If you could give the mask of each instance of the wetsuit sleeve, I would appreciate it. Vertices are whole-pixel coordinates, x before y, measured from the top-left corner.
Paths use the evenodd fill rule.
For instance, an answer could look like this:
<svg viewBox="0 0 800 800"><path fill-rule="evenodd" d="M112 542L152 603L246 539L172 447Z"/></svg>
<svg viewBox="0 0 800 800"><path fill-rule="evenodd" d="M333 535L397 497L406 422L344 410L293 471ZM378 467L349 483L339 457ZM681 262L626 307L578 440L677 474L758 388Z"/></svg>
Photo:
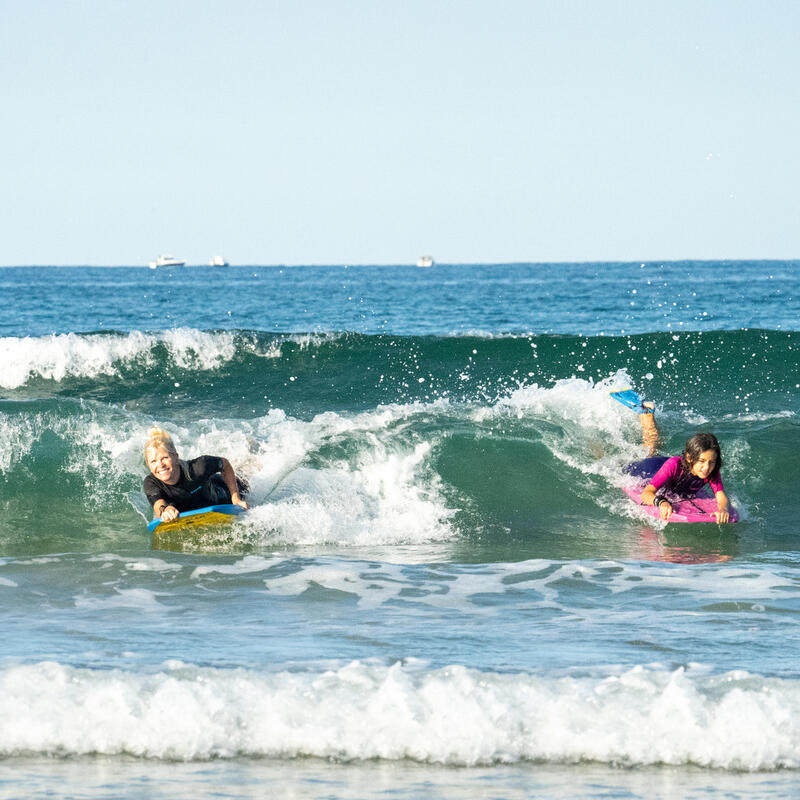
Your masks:
<svg viewBox="0 0 800 800"><path fill-rule="evenodd" d="M649 483L654 486L657 490L666 485L673 483L676 477L676 470L680 469L679 465L680 457L673 457L666 461L650 480Z"/></svg>
<svg viewBox="0 0 800 800"><path fill-rule="evenodd" d="M712 490L715 494L719 491L724 491L721 475L716 478L717 479L707 481Z"/></svg>
<svg viewBox="0 0 800 800"><path fill-rule="evenodd" d="M143 490L151 506L154 506L157 500L161 499L165 499L162 489L158 482L152 475L149 475L144 478L143 485Z"/></svg>

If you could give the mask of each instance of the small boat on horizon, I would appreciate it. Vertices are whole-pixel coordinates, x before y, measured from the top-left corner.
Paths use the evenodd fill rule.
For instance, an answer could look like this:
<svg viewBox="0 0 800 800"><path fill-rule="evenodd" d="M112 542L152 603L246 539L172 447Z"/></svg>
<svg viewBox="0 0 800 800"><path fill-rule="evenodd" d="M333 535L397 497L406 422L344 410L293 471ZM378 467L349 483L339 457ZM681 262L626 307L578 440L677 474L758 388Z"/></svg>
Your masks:
<svg viewBox="0 0 800 800"><path fill-rule="evenodd" d="M160 255L156 260L148 262L151 269L155 269L159 267L163 267L184 266L186 262L183 260L178 259L171 255Z"/></svg>
<svg viewBox="0 0 800 800"><path fill-rule="evenodd" d="M229 262L228 262L221 256L215 256L209 261L209 266L216 267L225 267L229 266Z"/></svg>
<svg viewBox="0 0 800 800"><path fill-rule="evenodd" d="M417 262L417 267L424 268L432 267L434 264L434 260L432 256L428 255L424 255L419 258Z"/></svg>

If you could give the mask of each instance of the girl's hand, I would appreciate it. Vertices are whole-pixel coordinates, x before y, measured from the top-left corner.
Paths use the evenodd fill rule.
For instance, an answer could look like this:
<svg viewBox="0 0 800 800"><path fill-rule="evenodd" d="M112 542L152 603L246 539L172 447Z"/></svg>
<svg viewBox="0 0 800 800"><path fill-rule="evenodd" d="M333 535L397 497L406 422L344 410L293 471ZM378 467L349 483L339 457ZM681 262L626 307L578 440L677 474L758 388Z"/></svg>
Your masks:
<svg viewBox="0 0 800 800"><path fill-rule="evenodd" d="M658 506L661 519L665 520L669 519L673 512L673 508L670 502L666 500L661 500Z"/></svg>
<svg viewBox="0 0 800 800"><path fill-rule="evenodd" d="M171 505L167 505L162 509L160 517L163 522L169 522L174 520L178 518L179 514L178 509Z"/></svg>
<svg viewBox="0 0 800 800"><path fill-rule="evenodd" d="M727 497L723 490L719 491L715 492L715 496L718 510L712 513L718 524L730 522L730 508Z"/></svg>

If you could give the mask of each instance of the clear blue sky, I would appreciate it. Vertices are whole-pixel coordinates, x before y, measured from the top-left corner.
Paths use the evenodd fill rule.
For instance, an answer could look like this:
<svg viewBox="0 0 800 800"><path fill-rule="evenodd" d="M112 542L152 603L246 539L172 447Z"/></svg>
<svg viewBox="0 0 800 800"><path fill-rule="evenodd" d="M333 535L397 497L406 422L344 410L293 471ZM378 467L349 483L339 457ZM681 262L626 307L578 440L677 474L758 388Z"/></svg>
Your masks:
<svg viewBox="0 0 800 800"><path fill-rule="evenodd" d="M411 263L424 252L444 262L470 262L800 257L800 4L794 0L626 0L462 0L187 0L0 0L0 264L142 264L165 251L199 264L220 253L236 264Z"/></svg>

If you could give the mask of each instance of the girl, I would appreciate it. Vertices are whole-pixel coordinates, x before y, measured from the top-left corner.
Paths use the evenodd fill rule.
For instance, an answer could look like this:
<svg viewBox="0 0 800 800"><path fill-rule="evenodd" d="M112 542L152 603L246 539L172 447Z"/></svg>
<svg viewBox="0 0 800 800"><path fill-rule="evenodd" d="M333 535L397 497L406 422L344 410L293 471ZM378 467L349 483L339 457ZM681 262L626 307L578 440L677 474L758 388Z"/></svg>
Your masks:
<svg viewBox="0 0 800 800"><path fill-rule="evenodd" d="M237 478L229 461L225 458L205 455L188 461L180 460L174 443L169 433L160 428L154 427L149 430L144 450L145 460L151 474L145 477L143 488L156 516L167 522L176 519L181 512L218 504L232 504L248 508L247 502L243 499L247 489L246 485Z"/></svg>
<svg viewBox="0 0 800 800"><path fill-rule="evenodd" d="M656 455L659 442L659 433L655 422L654 403L641 401L632 390L624 390L628 397L622 398L613 393L615 399L639 412L644 444L649 448L650 457L630 465L625 472L649 479L649 483L642 492L640 502L644 505L653 505L658 507L661 519L668 520L673 512L673 506L668 497L675 499L693 497L708 484L717 502L717 510L714 514L717 523L727 523L730 519L730 508L720 474L722 459L720 447L716 437L710 433L698 433L688 439L682 455L670 458ZM630 402L631 395L635 396L636 403Z"/></svg>

